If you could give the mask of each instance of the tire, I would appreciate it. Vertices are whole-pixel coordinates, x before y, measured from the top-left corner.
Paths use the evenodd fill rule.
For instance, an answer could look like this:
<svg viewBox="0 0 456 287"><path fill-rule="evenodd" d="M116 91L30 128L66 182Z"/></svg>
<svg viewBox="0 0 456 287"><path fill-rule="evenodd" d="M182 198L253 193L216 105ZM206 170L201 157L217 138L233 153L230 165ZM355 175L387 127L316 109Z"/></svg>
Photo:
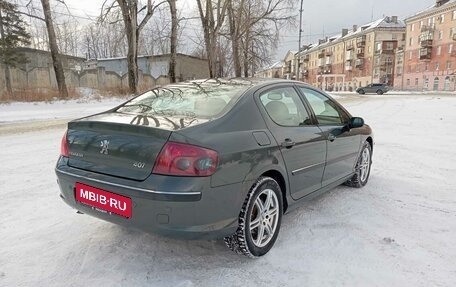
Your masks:
<svg viewBox="0 0 456 287"><path fill-rule="evenodd" d="M370 174L372 162L372 148L369 142L366 141L363 145L361 152L355 167L355 173L345 184L348 186L358 188L364 187L367 184Z"/></svg>
<svg viewBox="0 0 456 287"><path fill-rule="evenodd" d="M273 179L269 177L260 177L257 181L251 188L245 200L239 216L239 225L236 233L223 239L227 247L238 254L253 258L261 257L267 253L273 246L278 236L280 230L283 211L283 202L281 190L279 184ZM262 207L268 210L260 211L260 201ZM263 206L269 203L269 207ZM258 225L255 227L252 225Z"/></svg>
<svg viewBox="0 0 456 287"><path fill-rule="evenodd" d="M359 94L364 95L365 93L365 91L361 89L361 90L358 91Z"/></svg>
<svg viewBox="0 0 456 287"><path fill-rule="evenodd" d="M382 95L383 93L383 91L381 90L377 90L377 92L376 92L378 95Z"/></svg>

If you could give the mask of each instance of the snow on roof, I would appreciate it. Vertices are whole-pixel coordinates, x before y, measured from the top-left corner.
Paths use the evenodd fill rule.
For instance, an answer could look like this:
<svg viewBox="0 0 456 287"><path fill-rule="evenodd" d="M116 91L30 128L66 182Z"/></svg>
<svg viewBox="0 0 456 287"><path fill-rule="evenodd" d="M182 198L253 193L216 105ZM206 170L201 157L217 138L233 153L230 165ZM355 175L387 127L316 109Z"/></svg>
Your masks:
<svg viewBox="0 0 456 287"><path fill-rule="evenodd" d="M355 32L351 31L345 36L342 38L348 38L357 34L359 34L365 31L370 30L377 28L405 28L406 26L404 21L398 19L397 22L393 22L391 18L391 17L386 16L375 21L364 25L361 25Z"/></svg>
<svg viewBox="0 0 456 287"><path fill-rule="evenodd" d="M260 71L265 71L270 69L281 68L283 66L284 62L282 61L278 61L276 62L271 65L265 67Z"/></svg>
<svg viewBox="0 0 456 287"><path fill-rule="evenodd" d="M404 21L398 19L397 21L392 21L392 17L386 16L370 23L365 24L358 27L356 31L350 30L347 35L343 36L340 34L328 37L327 41L323 43L316 42L316 43L309 45L307 49L303 49L302 51L308 51L315 50L320 47L332 42L336 41L340 39L347 39L367 31L377 28L405 28L406 26ZM456 1L456 0L452 0L451 2Z"/></svg>
<svg viewBox="0 0 456 287"><path fill-rule="evenodd" d="M449 5L454 4L456 3L456 0L451 0L446 3L438 7L437 7L437 3L435 3L427 8L418 12L414 14L409 17L405 18L407 19L415 17L419 15L424 14L428 12L430 12L436 8L447 7L445 6Z"/></svg>

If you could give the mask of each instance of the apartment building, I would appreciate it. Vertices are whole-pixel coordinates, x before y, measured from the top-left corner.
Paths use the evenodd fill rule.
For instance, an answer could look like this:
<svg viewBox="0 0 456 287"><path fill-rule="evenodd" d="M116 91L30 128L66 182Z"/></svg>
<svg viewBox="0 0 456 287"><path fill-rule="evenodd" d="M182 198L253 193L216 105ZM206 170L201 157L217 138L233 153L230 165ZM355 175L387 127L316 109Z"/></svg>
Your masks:
<svg viewBox="0 0 456 287"><path fill-rule="evenodd" d="M405 23L395 16L390 17L384 17L374 22L359 26L354 25L352 29L343 29L339 35L328 37L314 44L305 47L298 53L299 61L299 80L312 84L325 90L346 91L354 90L359 87L372 83L386 83L392 86L396 78L394 75L396 59L395 50L405 45Z"/></svg>
<svg viewBox="0 0 456 287"><path fill-rule="evenodd" d="M284 77L283 73L285 69L284 62L280 61L276 62L271 65L266 67L259 71L255 73L255 77L260 78L282 78Z"/></svg>
<svg viewBox="0 0 456 287"><path fill-rule="evenodd" d="M402 75L402 79L396 78L394 85L396 89L417 90L456 91L456 0L437 0L435 5L405 20L407 28L406 37L406 45L404 51L399 51L396 55L396 59L402 58L403 66L396 65L396 75Z"/></svg>

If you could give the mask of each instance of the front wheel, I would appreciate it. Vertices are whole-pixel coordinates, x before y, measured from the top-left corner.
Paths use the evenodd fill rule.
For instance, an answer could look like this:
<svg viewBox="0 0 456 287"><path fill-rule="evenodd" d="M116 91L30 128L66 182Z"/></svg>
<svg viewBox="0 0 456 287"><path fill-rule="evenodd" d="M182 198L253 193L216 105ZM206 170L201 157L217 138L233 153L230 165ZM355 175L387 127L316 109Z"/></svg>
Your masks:
<svg viewBox="0 0 456 287"><path fill-rule="evenodd" d="M361 89L361 90L358 91L359 94L364 95L365 93L365 91Z"/></svg>
<svg viewBox="0 0 456 287"><path fill-rule="evenodd" d="M377 93L378 95L382 95L383 93L383 91L382 90L378 90Z"/></svg>
<svg viewBox="0 0 456 287"><path fill-rule="evenodd" d="M239 254L254 258L265 255L273 246L278 236L281 224L283 209L283 203L280 186L275 180L269 177L260 177L250 190L244 203L239 216L239 227L235 234L225 238L225 243L231 250Z"/></svg>
<svg viewBox="0 0 456 287"><path fill-rule="evenodd" d="M368 181L370 173L372 161L372 148L369 142L366 141L363 145L360 155L355 168L355 173L345 184L352 187L360 188L366 185Z"/></svg>

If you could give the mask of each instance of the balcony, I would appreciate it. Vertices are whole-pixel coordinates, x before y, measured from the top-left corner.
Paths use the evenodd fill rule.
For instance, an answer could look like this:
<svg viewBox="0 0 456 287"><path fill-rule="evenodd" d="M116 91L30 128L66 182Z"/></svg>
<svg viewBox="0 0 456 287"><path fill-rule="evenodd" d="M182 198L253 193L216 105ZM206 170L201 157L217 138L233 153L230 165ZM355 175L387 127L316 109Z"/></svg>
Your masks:
<svg viewBox="0 0 456 287"><path fill-rule="evenodd" d="M435 25L433 24L429 25L423 25L421 28L421 32L433 32L435 29Z"/></svg>
<svg viewBox="0 0 456 287"><path fill-rule="evenodd" d="M350 52L346 54L346 61L350 61L354 59L354 53Z"/></svg>
<svg viewBox="0 0 456 287"><path fill-rule="evenodd" d="M389 55L394 54L394 49L383 48L385 49L380 49L375 51L375 54L378 55Z"/></svg>
<svg viewBox="0 0 456 287"><path fill-rule="evenodd" d="M359 58L363 58L365 54L365 52L364 48L358 48L357 51L357 57Z"/></svg>
<svg viewBox="0 0 456 287"><path fill-rule="evenodd" d="M346 65L345 68L346 71L352 71L353 70L353 66L350 64L351 65Z"/></svg>
<svg viewBox="0 0 456 287"><path fill-rule="evenodd" d="M428 48L421 48L420 51L420 60L431 60L432 56L432 48L430 47L426 47Z"/></svg>
<svg viewBox="0 0 456 287"><path fill-rule="evenodd" d="M434 46L433 45L433 40L431 39L424 39L426 40L421 40L421 44L420 42L422 48L426 48Z"/></svg>
<svg viewBox="0 0 456 287"><path fill-rule="evenodd" d="M323 73L326 74L331 74L332 72L332 65L330 64L326 64L328 65L325 65Z"/></svg>
<svg viewBox="0 0 456 287"><path fill-rule="evenodd" d="M357 61L356 59L355 66L357 68L362 69L364 66L364 59L358 59Z"/></svg>
<svg viewBox="0 0 456 287"><path fill-rule="evenodd" d="M325 56L325 50L323 50L318 54L318 58L324 58Z"/></svg>
<svg viewBox="0 0 456 287"><path fill-rule="evenodd" d="M302 61L305 62L309 62L310 60L310 55L304 55L306 56L302 57Z"/></svg>
<svg viewBox="0 0 456 287"><path fill-rule="evenodd" d="M349 51L354 49L354 45L350 43L351 44L347 44L346 46L346 50Z"/></svg>
<svg viewBox="0 0 456 287"><path fill-rule="evenodd" d="M365 47L366 43L366 37L365 35L361 37L358 37L356 40L357 46L358 48L362 48Z"/></svg>
<svg viewBox="0 0 456 287"><path fill-rule="evenodd" d="M332 51L328 50L325 51L325 56L327 57L331 57L333 55Z"/></svg>

